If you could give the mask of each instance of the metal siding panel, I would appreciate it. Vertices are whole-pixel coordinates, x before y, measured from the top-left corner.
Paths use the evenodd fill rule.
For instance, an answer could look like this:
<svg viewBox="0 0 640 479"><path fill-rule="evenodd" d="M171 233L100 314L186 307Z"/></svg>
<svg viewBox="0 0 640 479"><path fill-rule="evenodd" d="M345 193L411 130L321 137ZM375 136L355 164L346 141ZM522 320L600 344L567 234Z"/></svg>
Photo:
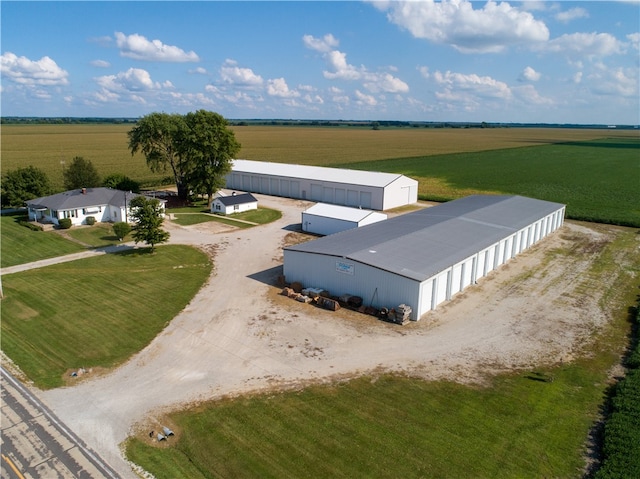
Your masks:
<svg viewBox="0 0 640 479"><path fill-rule="evenodd" d="M323 187L322 197L322 201L328 203L334 203L334 188L328 187Z"/></svg>
<svg viewBox="0 0 640 479"><path fill-rule="evenodd" d="M310 199L313 201L322 201L322 185L313 183L311 185L311 190Z"/></svg>
<svg viewBox="0 0 640 479"><path fill-rule="evenodd" d="M242 175L242 189L245 191L250 191L251 181L251 177L248 175Z"/></svg>
<svg viewBox="0 0 640 479"><path fill-rule="evenodd" d="M290 184L289 180L281 179L280 182L280 187L281 195L284 197L289 197L290 195Z"/></svg>
<svg viewBox="0 0 640 479"><path fill-rule="evenodd" d="M270 181L270 194L272 195L279 196L280 194L279 184L279 180L276 178L271 178Z"/></svg>
<svg viewBox="0 0 640 479"><path fill-rule="evenodd" d="M333 295L339 296L346 293L363 297L363 304L367 306L371 305L377 308L382 307L395 307L402 303L407 304L417 311L420 284L415 281L373 268L355 261L344 261L353 265L353 275L340 272L336 270L336 262L344 260L336 257L284 250L284 272L287 282L298 281L305 287L319 287L327 290Z"/></svg>
<svg viewBox="0 0 640 479"><path fill-rule="evenodd" d="M300 198L300 183L301 182L292 180L290 184L291 189L290 194L292 198Z"/></svg>
<svg viewBox="0 0 640 479"><path fill-rule="evenodd" d="M370 209L372 206L371 199L372 201L372 196L371 192L360 191L360 202L359 206L363 208Z"/></svg>
<svg viewBox="0 0 640 479"><path fill-rule="evenodd" d="M263 194L269 194L269 179L265 177L261 177L260 180L260 190L259 192Z"/></svg>
<svg viewBox="0 0 640 479"><path fill-rule="evenodd" d="M436 283L437 293L435 302L436 306L446 300L447 288L447 272L439 273L436 279Z"/></svg>
<svg viewBox="0 0 640 479"><path fill-rule="evenodd" d="M343 188L335 188L335 203L340 205L344 205L346 204L346 200L345 189Z"/></svg>
<svg viewBox="0 0 640 479"><path fill-rule="evenodd" d="M452 296L459 292L461 287L462 265L465 263L461 263L454 266L452 274L451 287L450 295Z"/></svg>
<svg viewBox="0 0 640 479"><path fill-rule="evenodd" d="M347 205L350 206L355 207L359 206L359 195L358 191L351 190L347 190Z"/></svg>

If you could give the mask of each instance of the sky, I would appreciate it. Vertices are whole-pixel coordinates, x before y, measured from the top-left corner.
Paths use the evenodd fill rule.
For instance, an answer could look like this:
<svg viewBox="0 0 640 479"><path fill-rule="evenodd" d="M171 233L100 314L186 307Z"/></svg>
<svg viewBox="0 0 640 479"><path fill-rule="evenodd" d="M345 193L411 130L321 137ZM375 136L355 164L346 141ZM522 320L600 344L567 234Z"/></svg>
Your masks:
<svg viewBox="0 0 640 479"><path fill-rule="evenodd" d="M0 4L1 26L1 116L72 117L139 117L152 112L185 113L202 109L214 111L229 119L308 119L458 122L551 123L639 125L640 121L640 0L579 1L473 2L466 0L358 1L182 1L40 2L3 0Z"/></svg>

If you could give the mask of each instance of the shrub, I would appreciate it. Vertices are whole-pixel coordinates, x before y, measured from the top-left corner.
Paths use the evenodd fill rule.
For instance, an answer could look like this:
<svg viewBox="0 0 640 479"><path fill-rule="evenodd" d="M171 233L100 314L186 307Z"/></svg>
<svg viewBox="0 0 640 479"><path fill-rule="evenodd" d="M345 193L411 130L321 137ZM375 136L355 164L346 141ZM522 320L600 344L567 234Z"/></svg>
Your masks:
<svg viewBox="0 0 640 479"><path fill-rule="evenodd" d="M131 231L131 227L128 223L124 222L118 222L113 224L113 229L114 233L120 241L126 237L130 232Z"/></svg>
<svg viewBox="0 0 640 479"><path fill-rule="evenodd" d="M63 219L59 219L59 226L63 229L67 229L71 228L72 224L72 220L69 218L61 218Z"/></svg>
<svg viewBox="0 0 640 479"><path fill-rule="evenodd" d="M43 231L43 227L41 225L35 224L25 220L22 220L18 221L18 225L24 226L32 230L33 231Z"/></svg>
<svg viewBox="0 0 640 479"><path fill-rule="evenodd" d="M87 216L89 217L86 217L85 221L87 225L94 225L96 222L96 218L92 216Z"/></svg>

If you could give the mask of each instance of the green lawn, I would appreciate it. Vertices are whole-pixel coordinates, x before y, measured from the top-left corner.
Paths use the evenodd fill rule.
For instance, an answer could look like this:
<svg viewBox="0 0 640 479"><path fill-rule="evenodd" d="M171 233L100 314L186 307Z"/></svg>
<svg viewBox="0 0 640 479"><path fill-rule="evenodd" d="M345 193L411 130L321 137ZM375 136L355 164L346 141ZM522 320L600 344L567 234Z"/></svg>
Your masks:
<svg viewBox="0 0 640 479"><path fill-rule="evenodd" d="M113 224L109 223L97 223L91 226L85 226L73 227L65 231L66 234L80 242L84 243L93 247L102 247L121 243L113 231ZM130 235L124 238L123 242L131 241Z"/></svg>
<svg viewBox="0 0 640 479"><path fill-rule="evenodd" d="M197 206L191 208L183 208L171 209L170 212L175 215L174 222L180 225L185 226L207 222L214 221L242 228L247 228L255 225L244 223L247 222L258 224L266 224L277 220L282 216L280 211L267 208L261 208L231 215L224 216L211 214L205 211L201 211L201 207Z"/></svg>
<svg viewBox="0 0 640 479"><path fill-rule="evenodd" d="M1 256L0 267L8 267L81 251L86 248L68 240L53 231L34 231L18 224L19 219L26 220L26 215L2 215L0 219L0 240Z"/></svg>
<svg viewBox="0 0 640 479"><path fill-rule="evenodd" d="M185 307L209 276L212 266L204 253L191 246L160 246L153 255L146 248L117 254L111 254L3 276L2 322L1 327L2 350L17 364L39 388L61 387L65 373L70 369L82 367L114 367L144 347Z"/></svg>
<svg viewBox="0 0 640 479"><path fill-rule="evenodd" d="M567 216L576 219L640 227L640 140L617 138L490 151L392 159L380 161L350 163L342 166L351 168L399 173L418 179L420 198L437 200L452 199L480 192L515 194L567 204Z"/></svg>
<svg viewBox="0 0 640 479"><path fill-rule="evenodd" d="M172 419L183 434L172 448L157 449L136 438L128 442L127 453L130 460L142 465L158 479L179 477L292 478L450 478L473 477L511 478L530 477L580 477L582 446L595 417L603 394L605 373L593 374L577 365L554 370L554 382L537 381L522 375L497 377L491 387L475 388L449 383L389 376L377 378L364 377L342 385L308 387L303 391L225 401L174 415Z"/></svg>

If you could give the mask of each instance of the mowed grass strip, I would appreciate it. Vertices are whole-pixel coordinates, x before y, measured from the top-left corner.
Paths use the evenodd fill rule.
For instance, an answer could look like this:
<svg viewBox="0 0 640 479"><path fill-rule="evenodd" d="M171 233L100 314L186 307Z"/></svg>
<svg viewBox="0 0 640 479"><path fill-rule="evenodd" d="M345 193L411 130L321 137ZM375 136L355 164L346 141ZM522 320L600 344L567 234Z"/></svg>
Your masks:
<svg viewBox="0 0 640 479"><path fill-rule="evenodd" d="M441 201L457 198L475 193L494 193L515 194L567 204L567 216L575 219L640 227L640 190L638 186L640 149L640 139L609 138L599 140L481 152L351 163L342 166L355 169L385 171L405 174L419 181L419 193L421 198Z"/></svg>
<svg viewBox="0 0 640 479"><path fill-rule="evenodd" d="M65 230L63 234L67 235L75 240L93 247L103 247L122 243L123 242L131 241L130 234L121 241L119 241L113 230L113 223L104 223L100 222L90 226L75 226L68 230Z"/></svg>
<svg viewBox="0 0 640 479"><path fill-rule="evenodd" d="M27 220L26 215L18 214L16 215L4 215L0 217L0 241L1 255L0 267L8 267L81 251L85 250L83 246L68 240L53 231L33 231L17 222L21 220Z"/></svg>
<svg viewBox="0 0 640 479"><path fill-rule="evenodd" d="M555 381L547 383L518 376L498 377L490 388L475 388L443 382L431 382L401 377L361 378L342 385L310 387L301 392L238 399L175 415L171 418L184 433L172 447L159 449L135 439L128 441L127 454L130 460L145 466L157 479L179 477L179 472L192 465L201 474L188 477L285 478L320 478L333 477L356 478L438 477L443 478L476 477L578 477L583 464L582 445L597 410L604 386L593 386L604 377L589 375L575 366L554 371Z"/></svg>
<svg viewBox="0 0 640 479"><path fill-rule="evenodd" d="M197 249L186 246L167 245L159 247L156 253L150 254L148 248L90 258L29 271L3 276L2 323L2 349L26 374L40 388L60 387L64 382L63 377L69 369L97 367L110 368L119 364L144 347L185 307L209 276L212 266L206 254Z"/></svg>

